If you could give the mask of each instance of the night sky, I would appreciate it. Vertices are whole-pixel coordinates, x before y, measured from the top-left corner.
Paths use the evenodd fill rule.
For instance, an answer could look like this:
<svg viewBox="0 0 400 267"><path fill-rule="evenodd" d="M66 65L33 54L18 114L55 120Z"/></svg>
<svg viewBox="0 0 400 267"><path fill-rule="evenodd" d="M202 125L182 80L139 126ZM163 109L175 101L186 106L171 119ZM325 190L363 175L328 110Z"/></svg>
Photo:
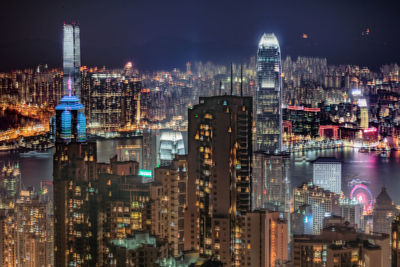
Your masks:
<svg viewBox="0 0 400 267"><path fill-rule="evenodd" d="M175 67L183 68L187 60L208 60L218 63L224 63L244 61L256 53L258 40L263 32L275 32L279 39L283 56L289 55L293 57L299 55L327 57L330 64L357 64L377 69L381 65L387 63L400 62L400 5L393 1L360 1L356 0L338 1L318 0L314 1L300 0L289 1L201 0L171 1L126 0L36 1L27 1L3 0L1 4L0 21L1 28L0 49L0 70L6 71L14 68L33 67L41 63L47 63L53 67L60 67L62 63L62 22L78 21L81 27L81 49L83 65L117 67L123 66L126 61L131 60L142 70L152 70L169 69ZM369 36L361 35L368 27L370 31ZM308 39L301 38L303 33L308 34Z"/></svg>

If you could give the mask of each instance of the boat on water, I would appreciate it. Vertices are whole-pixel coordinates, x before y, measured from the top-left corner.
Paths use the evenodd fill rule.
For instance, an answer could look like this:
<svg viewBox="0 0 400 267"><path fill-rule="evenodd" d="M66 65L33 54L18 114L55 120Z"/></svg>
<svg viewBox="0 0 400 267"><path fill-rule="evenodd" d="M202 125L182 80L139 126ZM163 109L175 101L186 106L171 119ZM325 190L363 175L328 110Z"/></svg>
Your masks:
<svg viewBox="0 0 400 267"><path fill-rule="evenodd" d="M51 153L49 152L44 152L32 151L28 151L30 152L21 153L19 154L21 158L33 158L31 157L38 158L47 158L51 157Z"/></svg>
<svg viewBox="0 0 400 267"><path fill-rule="evenodd" d="M360 153L369 153L369 149L365 147L361 147L359 150Z"/></svg>

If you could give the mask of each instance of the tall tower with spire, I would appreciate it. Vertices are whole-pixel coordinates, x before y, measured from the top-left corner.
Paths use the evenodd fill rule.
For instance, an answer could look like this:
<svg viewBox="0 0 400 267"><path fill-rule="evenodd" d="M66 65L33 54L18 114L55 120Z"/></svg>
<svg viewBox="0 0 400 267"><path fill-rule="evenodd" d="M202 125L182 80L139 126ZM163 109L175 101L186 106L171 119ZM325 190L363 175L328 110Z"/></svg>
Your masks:
<svg viewBox="0 0 400 267"><path fill-rule="evenodd" d="M55 109L56 114L53 127L55 134L55 148L53 162L54 208L54 222L55 266L102 266L99 260L98 229L98 209L96 191L93 184L97 179L96 164L96 142L86 142L86 119L84 113L84 107L79 98L80 94L80 61L79 26L64 24L64 44L63 48L64 62L64 95Z"/></svg>
<svg viewBox="0 0 400 267"><path fill-rule="evenodd" d="M282 110L281 106L282 98L281 71L281 53L279 43L275 35L273 34L266 34L264 33L259 42L257 56L257 80L256 103L256 150L265 152L270 154L275 153L280 153L282 150Z"/></svg>
<svg viewBox="0 0 400 267"><path fill-rule="evenodd" d="M66 143L75 142L86 142L86 119L84 113L84 107L80 102L80 93L81 89L80 76L80 67L81 63L80 56L80 33L79 26L74 24L64 24L63 29L63 81L64 95L61 100L59 105L55 107L56 115L54 125L55 138L56 142L62 142Z"/></svg>

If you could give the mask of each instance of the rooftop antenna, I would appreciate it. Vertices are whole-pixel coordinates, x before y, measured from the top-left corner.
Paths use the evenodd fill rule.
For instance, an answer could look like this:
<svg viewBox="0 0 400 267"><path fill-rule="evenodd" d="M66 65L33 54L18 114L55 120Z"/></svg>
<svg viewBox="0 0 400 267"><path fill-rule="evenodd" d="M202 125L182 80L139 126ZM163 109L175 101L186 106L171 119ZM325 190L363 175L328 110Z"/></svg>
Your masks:
<svg viewBox="0 0 400 267"><path fill-rule="evenodd" d="M243 66L241 63L241 71L240 86L240 96L243 97Z"/></svg>
<svg viewBox="0 0 400 267"><path fill-rule="evenodd" d="M68 91L70 97L72 94L72 84L71 77L69 77L68 80L67 85L68 83Z"/></svg>
<svg viewBox="0 0 400 267"><path fill-rule="evenodd" d="M233 93L233 63L231 63L231 82L230 80L231 84L231 89L230 94L232 97Z"/></svg>

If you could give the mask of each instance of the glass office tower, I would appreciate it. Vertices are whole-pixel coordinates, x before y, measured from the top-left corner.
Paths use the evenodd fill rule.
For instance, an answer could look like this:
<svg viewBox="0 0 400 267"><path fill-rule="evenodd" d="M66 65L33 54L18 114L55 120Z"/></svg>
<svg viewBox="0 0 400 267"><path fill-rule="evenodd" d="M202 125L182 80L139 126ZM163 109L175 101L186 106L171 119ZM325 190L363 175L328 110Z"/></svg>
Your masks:
<svg viewBox="0 0 400 267"><path fill-rule="evenodd" d="M281 54L278 40L274 34L263 34L263 35L259 43L257 57L257 82L256 105L256 150L262 151L268 153L280 153L282 149L282 116L281 101L282 97L281 72Z"/></svg>
<svg viewBox="0 0 400 267"><path fill-rule="evenodd" d="M80 30L78 25L72 24L64 24L63 31L63 87L64 95L75 95L80 99L81 78L80 71L81 64L80 51ZM68 83L71 82L72 86L71 85L72 91L70 91Z"/></svg>

